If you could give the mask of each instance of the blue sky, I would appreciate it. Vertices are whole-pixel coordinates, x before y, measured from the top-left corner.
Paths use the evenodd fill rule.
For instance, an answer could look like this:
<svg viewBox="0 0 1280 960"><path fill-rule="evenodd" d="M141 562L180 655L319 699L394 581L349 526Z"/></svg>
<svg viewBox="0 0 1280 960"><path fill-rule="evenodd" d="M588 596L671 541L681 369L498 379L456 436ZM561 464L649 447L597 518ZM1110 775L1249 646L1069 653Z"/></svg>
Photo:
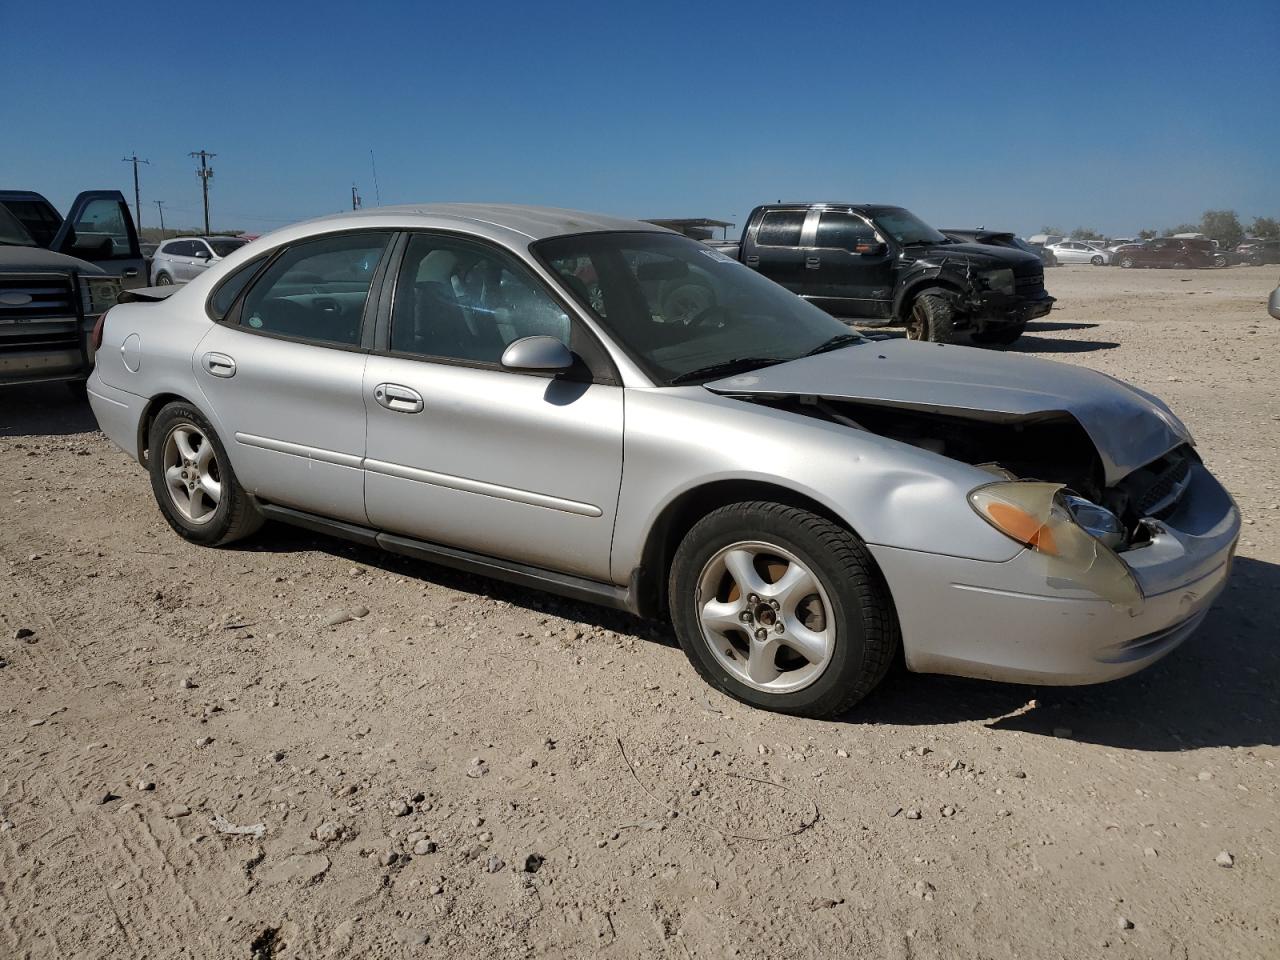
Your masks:
<svg viewBox="0 0 1280 960"><path fill-rule="evenodd" d="M1234 208L1244 217L1280 214L1280 3L993 2L765 3L755 2L421 3L239 2L146 5L0 2L0 187L37 189L61 207L81 188L132 188L127 154L143 156L143 223L156 226L155 198L165 200L168 225L200 222L199 184L189 150L217 152L211 202L214 227L264 231L288 221L348 207L352 182L373 206L372 148L382 201L487 200L556 204L632 216L709 216L741 222L755 203L787 198L898 202L943 227L982 225L1034 233L1041 225L1088 226L1113 234L1196 219L1205 208Z"/></svg>

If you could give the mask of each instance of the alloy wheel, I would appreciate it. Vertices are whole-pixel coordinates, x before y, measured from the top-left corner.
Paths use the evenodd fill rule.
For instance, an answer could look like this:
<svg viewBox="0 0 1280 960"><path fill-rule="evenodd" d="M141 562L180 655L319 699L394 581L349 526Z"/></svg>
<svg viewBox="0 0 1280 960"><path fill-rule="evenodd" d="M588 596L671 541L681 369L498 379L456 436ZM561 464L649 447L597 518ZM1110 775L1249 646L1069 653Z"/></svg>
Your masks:
<svg viewBox="0 0 1280 960"><path fill-rule="evenodd" d="M921 298L917 298L907 319L905 326L906 337L911 340L923 341L928 340L929 320Z"/></svg>
<svg viewBox="0 0 1280 960"><path fill-rule="evenodd" d="M162 452L162 463L166 487L173 505L184 518L194 524L205 524L214 516L222 495L221 471L213 444L200 428L189 422L180 422L173 426L166 437Z"/></svg>
<svg viewBox="0 0 1280 960"><path fill-rule="evenodd" d="M768 693L793 693L814 683L829 665L836 647L836 630L832 605L820 580L798 557L778 545L759 541L742 541L722 548L706 563L699 578L695 603L703 638L719 665L743 684Z"/></svg>

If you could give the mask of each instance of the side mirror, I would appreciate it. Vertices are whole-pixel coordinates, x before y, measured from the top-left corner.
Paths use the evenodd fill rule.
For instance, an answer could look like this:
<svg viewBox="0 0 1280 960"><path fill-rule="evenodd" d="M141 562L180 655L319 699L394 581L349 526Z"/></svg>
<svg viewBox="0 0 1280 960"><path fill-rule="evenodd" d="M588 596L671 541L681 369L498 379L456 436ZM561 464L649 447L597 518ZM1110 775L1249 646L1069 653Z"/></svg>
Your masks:
<svg viewBox="0 0 1280 960"><path fill-rule="evenodd" d="M195 258L206 260L211 259L211 254L207 249L201 248L197 248L194 254Z"/></svg>
<svg viewBox="0 0 1280 960"><path fill-rule="evenodd" d="M501 358L502 368L515 371L553 372L569 370L574 364L575 360L573 354L560 340L547 336L530 336L515 341L506 347Z"/></svg>
<svg viewBox="0 0 1280 960"><path fill-rule="evenodd" d="M854 245L853 253L868 256L883 256L888 250L886 243L874 242L860 242Z"/></svg>

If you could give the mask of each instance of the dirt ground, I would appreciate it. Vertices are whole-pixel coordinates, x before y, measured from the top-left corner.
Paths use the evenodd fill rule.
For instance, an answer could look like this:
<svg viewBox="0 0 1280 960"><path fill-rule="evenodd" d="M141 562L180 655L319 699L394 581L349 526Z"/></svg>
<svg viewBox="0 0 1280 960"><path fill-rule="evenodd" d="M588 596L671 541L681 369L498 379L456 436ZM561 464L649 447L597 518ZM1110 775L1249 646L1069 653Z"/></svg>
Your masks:
<svg viewBox="0 0 1280 960"><path fill-rule="evenodd" d="M1280 957L1280 631L1280 325L1264 310L1277 268L1135 272L1083 266L1048 272L1059 306L1013 349L1121 376L1169 399L1248 518L1233 580L1199 635L1163 662L1131 679L1093 688L1029 688L902 673L839 722L813 722L753 711L708 690L661 626L271 525L237 549L207 550L181 542L159 518L145 474L98 434L90 411L55 387L0 393L0 956L17 958L570 957L661 958Z"/></svg>

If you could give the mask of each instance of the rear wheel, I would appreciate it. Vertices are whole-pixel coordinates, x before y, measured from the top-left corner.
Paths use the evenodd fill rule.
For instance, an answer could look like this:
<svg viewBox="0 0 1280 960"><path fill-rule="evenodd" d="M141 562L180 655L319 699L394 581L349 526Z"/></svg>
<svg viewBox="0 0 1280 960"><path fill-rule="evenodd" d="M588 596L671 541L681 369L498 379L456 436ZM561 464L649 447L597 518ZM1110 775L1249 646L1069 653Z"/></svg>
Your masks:
<svg viewBox="0 0 1280 960"><path fill-rule="evenodd" d="M205 417L190 404L180 401L165 405L152 424L149 439L149 470L154 494L163 515L175 532L189 541L210 546L226 544L249 535L261 526L263 519L248 495L237 481L223 446Z"/></svg>
<svg viewBox="0 0 1280 960"><path fill-rule="evenodd" d="M711 685L746 704L815 718L840 714L866 695L886 674L898 648L898 630L888 591L862 541L842 526L801 508L763 501L730 504L711 513L691 528L675 555L669 582L670 611L681 646L699 674Z"/></svg>
<svg viewBox="0 0 1280 960"><path fill-rule="evenodd" d="M1102 266L1104 263L1104 258L1100 255L1096 255L1090 258L1090 263L1095 266Z"/></svg>
<svg viewBox="0 0 1280 960"><path fill-rule="evenodd" d="M942 296L927 293L919 296L914 301L906 323L906 337L912 340L945 343L951 342L954 337L954 312L950 303Z"/></svg>
<svg viewBox="0 0 1280 960"><path fill-rule="evenodd" d="M1132 257L1126 256L1119 261L1120 268L1129 269L1136 267L1136 263Z"/></svg>

